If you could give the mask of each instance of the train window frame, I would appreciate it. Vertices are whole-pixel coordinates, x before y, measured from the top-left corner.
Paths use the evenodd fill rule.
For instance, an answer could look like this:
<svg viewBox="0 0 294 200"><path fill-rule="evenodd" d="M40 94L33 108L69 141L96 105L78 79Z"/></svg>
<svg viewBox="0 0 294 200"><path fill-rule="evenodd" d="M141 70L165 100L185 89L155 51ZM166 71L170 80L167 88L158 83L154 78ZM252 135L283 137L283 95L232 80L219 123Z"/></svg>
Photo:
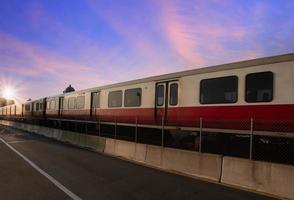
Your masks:
<svg viewBox="0 0 294 200"><path fill-rule="evenodd" d="M245 81L245 101L248 103L257 103L272 102L274 98L274 73L271 71L261 71L263 72L259 72L246 74ZM248 88L249 82L248 84L249 80L248 79L253 76L259 76L258 80L260 80L260 76L258 75L266 75L264 74L269 74L270 76L270 88L269 88L271 93L270 94L268 98L268 100L258 100L258 92L256 95L256 100L251 100L248 98L249 94ZM265 83L265 80L262 80L263 83ZM263 93L263 95L264 97L264 94L268 94L267 93Z"/></svg>
<svg viewBox="0 0 294 200"><path fill-rule="evenodd" d="M76 109L84 109L85 105L85 96L84 95L82 96L77 96L76 99ZM82 99L82 100L80 103L79 100Z"/></svg>
<svg viewBox="0 0 294 200"><path fill-rule="evenodd" d="M179 84L177 83L171 83L169 86L169 105L174 106L178 105L178 96L179 90L178 92L179 86ZM172 102L172 92L171 88L174 84L175 85L177 86L176 91L176 101L174 102Z"/></svg>
<svg viewBox="0 0 294 200"><path fill-rule="evenodd" d="M126 89L124 92L124 107L140 107L142 103L142 88L132 88L130 89ZM127 96L129 92L133 92L134 90L137 94L135 95L139 96L139 102L136 104L130 105L132 104L128 104Z"/></svg>
<svg viewBox="0 0 294 200"><path fill-rule="evenodd" d="M110 91L108 94L108 107L111 108L115 108L122 107L123 95L122 97L123 93L122 90L116 90L114 91ZM111 105L114 104L110 101L113 99L110 99L114 97L110 96L116 93L121 93L119 94L120 100L116 101L120 104L115 105Z"/></svg>
<svg viewBox="0 0 294 200"><path fill-rule="evenodd" d="M156 87L156 106L163 106L165 101L165 86L162 84L158 84ZM159 89L157 88L162 87L163 88L162 91L163 96L162 97L162 103L159 103L159 98L158 93L159 95Z"/></svg>
<svg viewBox="0 0 294 200"><path fill-rule="evenodd" d="M213 77L215 78L202 79L200 82L199 99L199 103L204 105L213 104L233 104L238 102L238 93L239 81L239 77L236 75L228 75L230 76ZM211 81L219 79L226 79L229 78L233 78L232 80L236 81L235 82L235 92L234 90L235 96L232 97L233 100L228 102L226 101L213 101L207 102L209 101L204 101L202 98L203 90L203 86L204 82L209 81ZM231 84L230 84L228 85L233 85ZM216 85L218 85L217 83Z"/></svg>
<svg viewBox="0 0 294 200"><path fill-rule="evenodd" d="M76 98L74 97L69 97L67 102L68 104L68 109L71 110L75 109L76 107Z"/></svg>

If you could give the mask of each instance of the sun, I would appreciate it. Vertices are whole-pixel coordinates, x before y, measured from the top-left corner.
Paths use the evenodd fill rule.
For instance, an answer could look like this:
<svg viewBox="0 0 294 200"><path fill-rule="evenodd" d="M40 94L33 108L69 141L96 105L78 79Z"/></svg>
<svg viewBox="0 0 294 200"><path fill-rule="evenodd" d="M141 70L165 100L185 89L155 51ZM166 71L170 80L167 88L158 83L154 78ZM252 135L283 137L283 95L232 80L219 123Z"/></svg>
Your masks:
<svg viewBox="0 0 294 200"><path fill-rule="evenodd" d="M15 97L15 89L11 87L8 86L4 88L3 91L3 97L7 99L14 99Z"/></svg>
<svg viewBox="0 0 294 200"><path fill-rule="evenodd" d="M26 90L26 89L23 82L13 78L5 76L1 76L0 74L0 98L4 98L8 100L12 100L16 103L19 104L22 102L27 98L23 96L23 91Z"/></svg>

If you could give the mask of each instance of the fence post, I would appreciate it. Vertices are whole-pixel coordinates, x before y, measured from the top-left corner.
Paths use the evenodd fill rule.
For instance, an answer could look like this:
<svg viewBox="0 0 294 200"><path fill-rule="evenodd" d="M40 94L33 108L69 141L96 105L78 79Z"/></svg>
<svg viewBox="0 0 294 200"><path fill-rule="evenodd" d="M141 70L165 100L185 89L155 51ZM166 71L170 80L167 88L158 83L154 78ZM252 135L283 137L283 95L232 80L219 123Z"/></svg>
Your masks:
<svg viewBox="0 0 294 200"><path fill-rule="evenodd" d="M199 134L199 151L201 154L202 150L202 125L203 127L202 122L202 117L200 117L199 126L200 126L199 129L200 127Z"/></svg>
<svg viewBox="0 0 294 200"><path fill-rule="evenodd" d="M162 116L162 135L161 142L162 140L161 145L163 148L164 144L164 116Z"/></svg>
<svg viewBox="0 0 294 200"><path fill-rule="evenodd" d="M253 118L251 118L250 123L250 152L249 159L252 160L252 155L253 141Z"/></svg>
<svg viewBox="0 0 294 200"><path fill-rule="evenodd" d="M88 122L85 122L85 131L87 135L88 132Z"/></svg>
<svg viewBox="0 0 294 200"><path fill-rule="evenodd" d="M137 135L138 121L138 116L136 116L136 120L135 133L135 143L137 143Z"/></svg>
<svg viewBox="0 0 294 200"><path fill-rule="evenodd" d="M115 115L115 140L117 136L117 120Z"/></svg>
<svg viewBox="0 0 294 200"><path fill-rule="evenodd" d="M98 125L99 137L101 136L101 128L100 125L101 127L100 122L100 115L98 115Z"/></svg>

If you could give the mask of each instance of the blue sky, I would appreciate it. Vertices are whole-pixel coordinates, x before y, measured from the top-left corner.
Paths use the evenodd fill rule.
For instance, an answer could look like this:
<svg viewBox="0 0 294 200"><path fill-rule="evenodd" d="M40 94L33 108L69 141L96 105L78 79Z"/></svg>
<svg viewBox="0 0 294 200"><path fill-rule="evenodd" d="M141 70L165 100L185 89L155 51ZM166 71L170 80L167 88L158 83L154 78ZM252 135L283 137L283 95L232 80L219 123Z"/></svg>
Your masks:
<svg viewBox="0 0 294 200"><path fill-rule="evenodd" d="M0 82L2 86L8 84L18 88L18 95L20 99L37 98L61 93L68 84L72 84L76 89L81 89L150 76L242 60L294 52L294 1L290 0L279 1L263 0L256 1L244 0L191 0L187 1L173 0L101 0L97 1L53 0L42 1L0 0Z"/></svg>

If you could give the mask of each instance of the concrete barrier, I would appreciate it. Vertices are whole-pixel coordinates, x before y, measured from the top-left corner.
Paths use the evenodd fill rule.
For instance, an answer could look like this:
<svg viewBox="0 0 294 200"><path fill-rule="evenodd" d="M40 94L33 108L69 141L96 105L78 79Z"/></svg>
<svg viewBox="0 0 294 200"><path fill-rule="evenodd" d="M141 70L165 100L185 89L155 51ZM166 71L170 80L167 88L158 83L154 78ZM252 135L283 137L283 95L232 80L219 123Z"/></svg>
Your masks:
<svg viewBox="0 0 294 200"><path fill-rule="evenodd" d="M65 132L63 130L61 136L60 141L65 142L69 141L68 140L68 134Z"/></svg>
<svg viewBox="0 0 294 200"><path fill-rule="evenodd" d="M95 151L102 152L103 152L106 144L106 140L105 138L101 138L97 136L87 135L85 135L85 142L84 146L91 149Z"/></svg>
<svg viewBox="0 0 294 200"><path fill-rule="evenodd" d="M133 142L124 141L120 140L117 140L115 144L115 155L123 157L129 159L133 160L135 157L135 152L136 144Z"/></svg>
<svg viewBox="0 0 294 200"><path fill-rule="evenodd" d="M50 138L54 138L53 135L53 130L51 129L46 128L48 127L41 127L40 131L45 134L43 134L43 135Z"/></svg>
<svg viewBox="0 0 294 200"><path fill-rule="evenodd" d="M294 199L294 166L285 165L265 162L255 161L244 159L228 157L223 157L223 166L221 182L224 183L237 186L244 187L249 189L267 193L290 199Z"/></svg>
<svg viewBox="0 0 294 200"><path fill-rule="evenodd" d="M157 146L151 145L147 145L146 154L145 162L150 165L161 168L162 162L162 149L164 148Z"/></svg>
<svg viewBox="0 0 294 200"><path fill-rule="evenodd" d="M147 153L147 146L146 144L142 144L136 143L135 148L135 155L134 160L138 162L145 162Z"/></svg>
<svg viewBox="0 0 294 200"><path fill-rule="evenodd" d="M101 152L101 153L105 151L104 150L106 145L106 138L96 136L98 140L98 144L96 148L96 151Z"/></svg>
<svg viewBox="0 0 294 200"><path fill-rule="evenodd" d="M80 134L75 132L67 131L66 132L68 135L68 142L72 144L77 145L79 144L79 136ZM63 132L64 134L64 131Z"/></svg>
<svg viewBox="0 0 294 200"><path fill-rule="evenodd" d="M115 142L117 142L113 139L106 138L105 147L104 152L108 154L115 155Z"/></svg>
<svg viewBox="0 0 294 200"><path fill-rule="evenodd" d="M52 138L56 139L57 140L61 140L62 134L62 130L58 129L53 129L51 130L52 132Z"/></svg>
<svg viewBox="0 0 294 200"><path fill-rule="evenodd" d="M79 134L79 141L78 146L83 147L85 147L87 144L87 139L85 134Z"/></svg>
<svg viewBox="0 0 294 200"><path fill-rule="evenodd" d="M220 155L201 153L183 150L168 148L164 148L163 150L162 167L165 169L172 170L188 174L194 176L210 179L217 181L219 181L221 174L222 157Z"/></svg>

